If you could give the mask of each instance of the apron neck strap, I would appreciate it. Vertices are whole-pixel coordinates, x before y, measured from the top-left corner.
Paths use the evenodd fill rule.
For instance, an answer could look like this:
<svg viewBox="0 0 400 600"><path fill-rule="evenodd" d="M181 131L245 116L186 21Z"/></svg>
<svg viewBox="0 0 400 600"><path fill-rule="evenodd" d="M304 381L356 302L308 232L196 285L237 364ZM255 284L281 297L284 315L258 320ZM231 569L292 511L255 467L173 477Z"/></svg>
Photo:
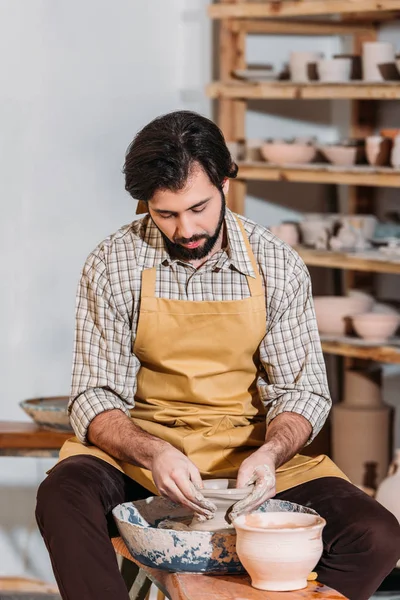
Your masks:
<svg viewBox="0 0 400 600"><path fill-rule="evenodd" d="M264 294L261 278L258 266L247 235L243 225L240 219L235 215L237 221L242 234L243 239L246 247L247 253L252 265L255 277L254 278L246 274L247 281L251 295L252 296L259 296Z"/></svg>
<svg viewBox="0 0 400 600"><path fill-rule="evenodd" d="M264 295L261 278L256 260L252 251L249 240L242 223L239 218L235 216L242 234L246 249L254 271L255 276L254 278L248 275L246 277L251 296L257 296ZM144 297L154 297L155 293L157 268L156 266L152 268L146 269L142 272L142 286L141 295Z"/></svg>

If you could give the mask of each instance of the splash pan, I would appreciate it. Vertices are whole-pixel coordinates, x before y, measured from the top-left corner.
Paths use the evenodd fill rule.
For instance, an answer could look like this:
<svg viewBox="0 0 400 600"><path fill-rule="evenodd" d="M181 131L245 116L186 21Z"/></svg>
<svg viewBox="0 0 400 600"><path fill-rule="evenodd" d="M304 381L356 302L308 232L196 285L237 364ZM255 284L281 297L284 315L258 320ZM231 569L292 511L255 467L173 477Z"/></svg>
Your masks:
<svg viewBox="0 0 400 600"><path fill-rule="evenodd" d="M121 504L114 508L113 515L121 536L133 557L145 566L176 572L183 572L223 574L245 573L236 553L236 534L231 531L208 532L200 531L180 531L168 529L157 529L158 522L166 519L177 520L193 516L188 510L161 497L150 497L144 500ZM312 514L318 514L311 509L287 501L275 500L268 500L255 512L300 512Z"/></svg>

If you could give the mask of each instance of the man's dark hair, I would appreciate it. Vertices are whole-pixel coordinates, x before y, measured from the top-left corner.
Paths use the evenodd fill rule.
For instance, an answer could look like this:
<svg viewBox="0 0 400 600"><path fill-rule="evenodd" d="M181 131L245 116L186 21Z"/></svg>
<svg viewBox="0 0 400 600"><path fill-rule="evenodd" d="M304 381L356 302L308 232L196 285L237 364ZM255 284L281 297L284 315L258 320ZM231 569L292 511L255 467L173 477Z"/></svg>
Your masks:
<svg viewBox="0 0 400 600"><path fill-rule="evenodd" d="M123 171L125 175L125 188L134 199L149 201L157 190L166 189L176 192L184 188L195 162L200 164L214 186L221 190L224 179L237 177L238 166L233 162L221 131L215 123L205 117L191 111L176 111L159 117L148 124L137 134L127 150L125 163Z"/></svg>

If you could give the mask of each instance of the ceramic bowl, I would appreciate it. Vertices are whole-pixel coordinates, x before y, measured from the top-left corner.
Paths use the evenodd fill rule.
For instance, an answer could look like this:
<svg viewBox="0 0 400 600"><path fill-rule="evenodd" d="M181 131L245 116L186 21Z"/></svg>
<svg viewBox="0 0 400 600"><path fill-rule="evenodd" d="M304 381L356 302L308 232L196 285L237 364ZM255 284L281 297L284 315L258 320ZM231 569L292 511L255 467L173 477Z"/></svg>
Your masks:
<svg viewBox="0 0 400 600"><path fill-rule="evenodd" d="M319 332L323 334L332 335L345 335L346 331L346 318L368 311L372 308L372 303L368 298L364 298L341 296L320 296L314 298L314 305Z"/></svg>
<svg viewBox="0 0 400 600"><path fill-rule="evenodd" d="M203 531L182 531L167 529L158 529L157 525L165 519L190 520L193 514L188 510L162 497L151 497L143 500L121 504L114 508L112 512L120 534L133 557L146 566L176 572L206 572L219 574L228 573L243 573L244 569L236 553L236 535L234 531L207 532ZM255 513L275 512L317 514L311 509L287 501L275 500L268 500Z"/></svg>
<svg viewBox="0 0 400 600"><path fill-rule="evenodd" d="M321 235L323 235L325 231L332 232L334 222L327 216L322 218L306 219L299 222L299 228L301 233L302 243L307 246L314 247Z"/></svg>
<svg viewBox="0 0 400 600"><path fill-rule="evenodd" d="M386 314L381 314L373 312L366 312L368 313L359 314L352 317L354 329L359 336L370 342L378 343L386 341L389 338L395 333L400 323L400 315Z"/></svg>
<svg viewBox="0 0 400 600"><path fill-rule="evenodd" d="M328 161L333 164L339 166L351 166L361 161L364 154L364 152L362 148L356 146L338 145L323 145L318 148Z"/></svg>
<svg viewBox="0 0 400 600"><path fill-rule="evenodd" d="M47 429L68 432L74 432L70 424L69 415L67 409L69 400L69 396L62 396L60 397L47 397L24 400L20 404L21 408L41 427Z"/></svg>
<svg viewBox="0 0 400 600"><path fill-rule="evenodd" d="M273 142L269 143L264 143L261 147L261 153L264 159L269 162L282 165L283 164L306 164L310 162L315 158L316 152L316 148L311 145L298 143L278 142Z"/></svg>
<svg viewBox="0 0 400 600"><path fill-rule="evenodd" d="M307 577L319 561L323 550L322 531L327 522L319 516L301 513L286 514L281 512L264 514L252 513L238 517L234 522L237 533L237 541L236 545L237 553L242 563L251 577L252 586L258 589L269 591L291 591L307 588Z"/></svg>
<svg viewBox="0 0 400 600"><path fill-rule="evenodd" d="M352 67L352 62L350 58L335 58L331 59L326 59L317 61L316 66L319 80L323 82L340 83L347 82L350 80Z"/></svg>

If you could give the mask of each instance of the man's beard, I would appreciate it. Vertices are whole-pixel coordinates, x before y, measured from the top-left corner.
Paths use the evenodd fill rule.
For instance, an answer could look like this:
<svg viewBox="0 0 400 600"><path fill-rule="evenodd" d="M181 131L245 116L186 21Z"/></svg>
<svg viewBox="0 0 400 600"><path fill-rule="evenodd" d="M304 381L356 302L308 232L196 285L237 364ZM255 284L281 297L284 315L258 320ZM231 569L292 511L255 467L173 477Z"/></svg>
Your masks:
<svg viewBox="0 0 400 600"><path fill-rule="evenodd" d="M190 239L184 238L179 238L179 243L170 241L168 237L159 229L160 233L162 234L168 253L172 258L185 261L200 260L206 257L213 249L219 237L225 216L226 206L225 199L223 194L221 191L221 209L218 223L215 231L213 235L205 234L193 235ZM189 244L200 240L205 240L204 244L196 248L189 249L182 246L181 243Z"/></svg>

